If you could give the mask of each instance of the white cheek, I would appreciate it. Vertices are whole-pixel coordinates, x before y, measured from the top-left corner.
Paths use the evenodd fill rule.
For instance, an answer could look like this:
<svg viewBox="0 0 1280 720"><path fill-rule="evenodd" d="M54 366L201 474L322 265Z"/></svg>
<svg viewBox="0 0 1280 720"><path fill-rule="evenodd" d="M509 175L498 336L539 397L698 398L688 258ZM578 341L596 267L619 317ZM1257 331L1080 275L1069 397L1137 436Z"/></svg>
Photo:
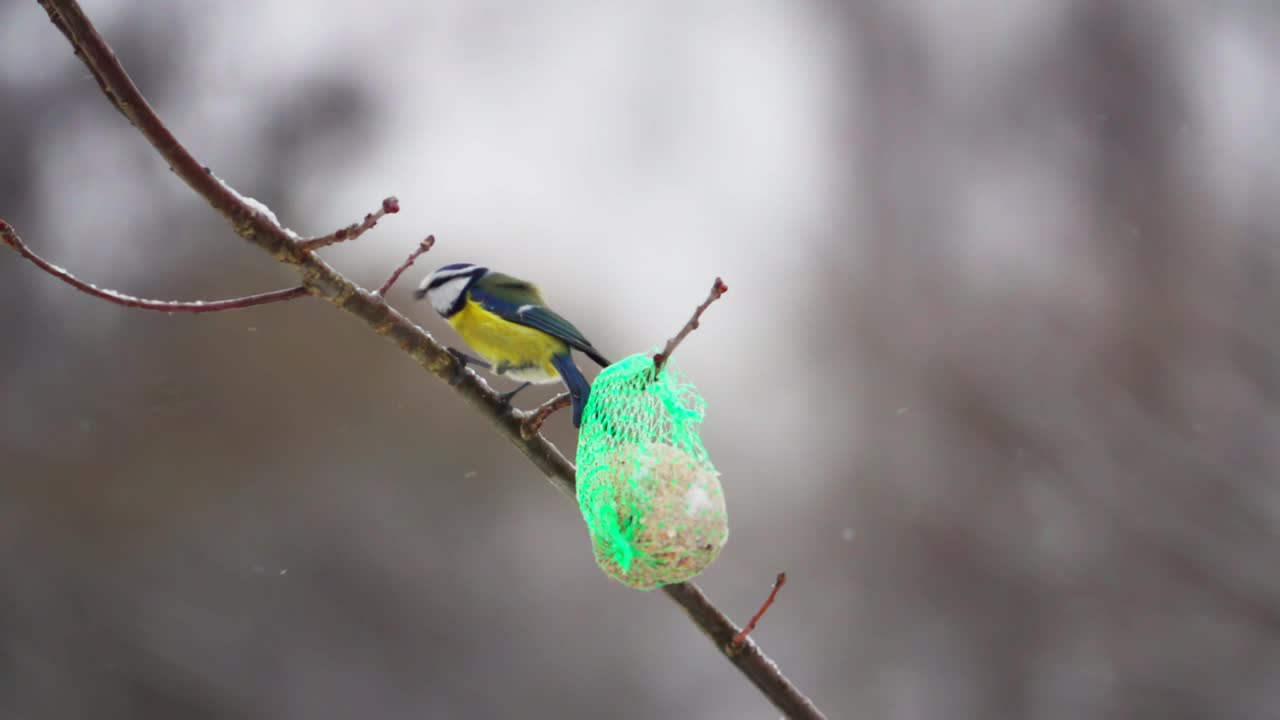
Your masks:
<svg viewBox="0 0 1280 720"><path fill-rule="evenodd" d="M456 301L470 279L466 277L460 277L448 281L428 292L428 296L433 307L439 314L445 315Z"/></svg>

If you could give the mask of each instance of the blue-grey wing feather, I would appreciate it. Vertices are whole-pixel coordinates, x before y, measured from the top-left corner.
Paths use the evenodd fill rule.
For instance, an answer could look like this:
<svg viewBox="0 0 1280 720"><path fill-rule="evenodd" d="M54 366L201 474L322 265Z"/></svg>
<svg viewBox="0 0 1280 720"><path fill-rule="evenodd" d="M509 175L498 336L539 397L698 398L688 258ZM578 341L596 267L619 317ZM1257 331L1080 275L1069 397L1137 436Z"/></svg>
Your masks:
<svg viewBox="0 0 1280 720"><path fill-rule="evenodd" d="M542 303L542 298L536 287L528 283L509 276L490 276L484 287L473 286L470 291L471 299L479 303L486 309L509 321L539 330L559 339L587 355L603 367L609 364L575 326Z"/></svg>

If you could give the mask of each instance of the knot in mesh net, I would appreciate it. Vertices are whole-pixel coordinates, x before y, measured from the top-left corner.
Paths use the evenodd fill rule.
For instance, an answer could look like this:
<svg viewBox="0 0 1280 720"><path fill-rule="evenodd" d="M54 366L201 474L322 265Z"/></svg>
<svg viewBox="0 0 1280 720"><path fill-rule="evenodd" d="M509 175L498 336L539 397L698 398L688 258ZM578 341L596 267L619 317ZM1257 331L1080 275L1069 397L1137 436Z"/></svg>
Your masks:
<svg viewBox="0 0 1280 720"><path fill-rule="evenodd" d="M687 580L699 574L715 559L729 535L724 498L718 475L697 433L705 414L705 402L693 386L667 362L657 371L651 355L637 354L610 365L594 380L580 429L577 453L577 499L588 528L597 564L611 577L630 586L646 590Z"/></svg>

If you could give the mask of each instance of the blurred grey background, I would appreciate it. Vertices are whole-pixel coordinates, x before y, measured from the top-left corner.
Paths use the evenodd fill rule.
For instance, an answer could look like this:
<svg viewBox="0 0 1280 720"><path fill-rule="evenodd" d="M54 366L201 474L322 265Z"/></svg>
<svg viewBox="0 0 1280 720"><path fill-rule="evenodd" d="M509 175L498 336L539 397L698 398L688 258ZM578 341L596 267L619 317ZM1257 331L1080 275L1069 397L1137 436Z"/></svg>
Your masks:
<svg viewBox="0 0 1280 720"><path fill-rule="evenodd" d="M471 260L539 281L552 302L612 357L645 350L675 332L718 273L732 288L677 356L710 403L704 440L723 473L733 536L700 583L722 608L745 621L781 569L791 580L756 635L768 653L832 718L1280 718L1280 328L1280 72L1280 6L1267 2L977 1L490 2L86 1L86 7L170 127L215 172L305 235L332 231L398 194L405 209L362 239L324 252L341 269L371 288L428 232L440 239L392 299L448 343L455 335L407 292L430 267ZM130 311L76 293L5 251L0 258L0 718L204 718L497 717L770 718L777 714L664 597L625 589L595 568L578 511L445 386L356 322L313 300L197 318ZM295 278L239 239L175 177L107 102L34 1L0 0L0 211L38 252L99 284L146 297L208 300L288 286ZM573 439L562 413L548 431L571 454Z"/></svg>

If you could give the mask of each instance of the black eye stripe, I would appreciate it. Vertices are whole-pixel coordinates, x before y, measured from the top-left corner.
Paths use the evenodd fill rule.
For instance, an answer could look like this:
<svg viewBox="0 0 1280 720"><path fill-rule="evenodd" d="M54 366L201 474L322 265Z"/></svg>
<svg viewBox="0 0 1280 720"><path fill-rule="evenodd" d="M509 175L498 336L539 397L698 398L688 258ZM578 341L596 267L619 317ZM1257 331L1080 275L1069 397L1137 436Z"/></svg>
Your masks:
<svg viewBox="0 0 1280 720"><path fill-rule="evenodd" d="M427 288L428 290L435 289L446 283L454 280L468 278L474 275L474 271L469 271L464 273L456 273L447 275L439 276L431 280Z"/></svg>
<svg viewBox="0 0 1280 720"><path fill-rule="evenodd" d="M427 290L435 289L448 282L463 276L459 275L450 275L448 276L443 276L432 279L429 284Z"/></svg>

